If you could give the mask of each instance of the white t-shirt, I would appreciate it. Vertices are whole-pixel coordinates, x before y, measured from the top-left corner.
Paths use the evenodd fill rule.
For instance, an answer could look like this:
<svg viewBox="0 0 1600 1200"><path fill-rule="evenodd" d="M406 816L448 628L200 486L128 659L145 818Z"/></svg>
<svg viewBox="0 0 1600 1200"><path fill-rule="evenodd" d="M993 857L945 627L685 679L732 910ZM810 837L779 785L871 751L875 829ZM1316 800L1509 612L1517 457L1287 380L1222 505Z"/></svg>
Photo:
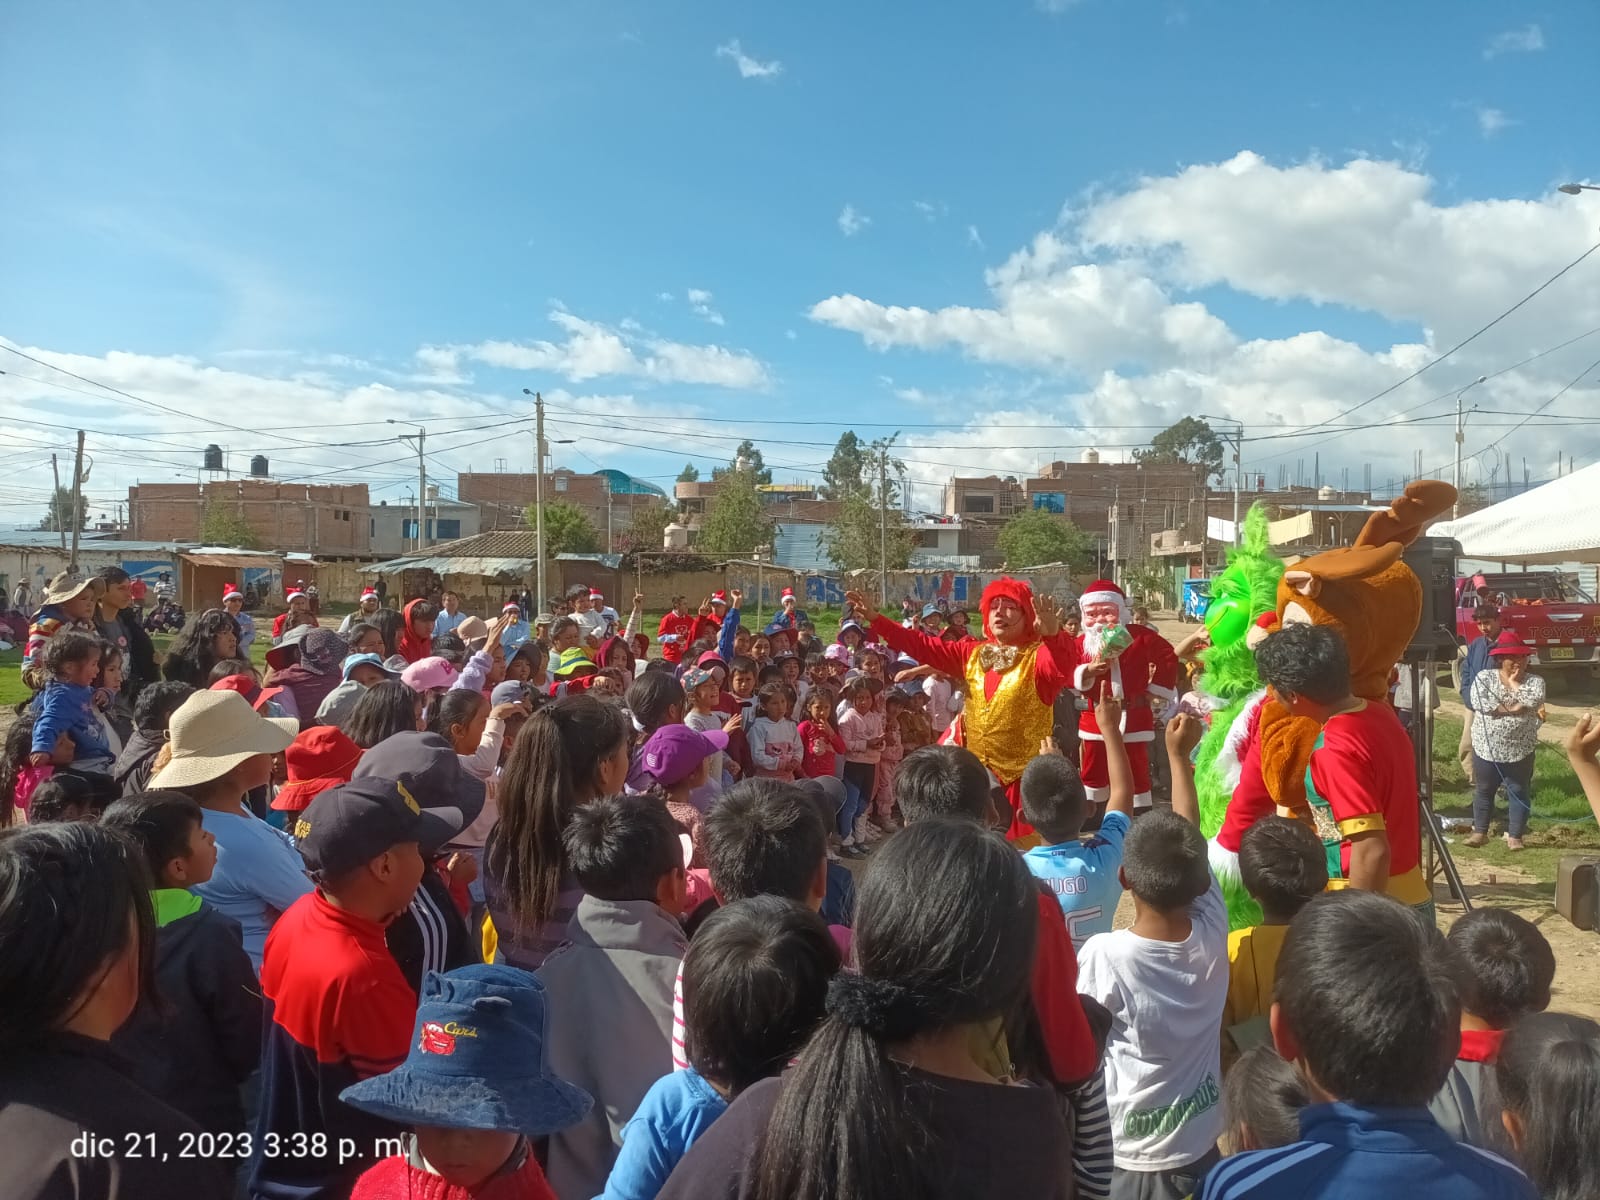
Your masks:
<svg viewBox="0 0 1600 1200"><path fill-rule="evenodd" d="M592 609L585 612L571 614L579 626L580 638L584 640L592 639L598 642L603 640L607 635L607 622L604 616Z"/></svg>
<svg viewBox="0 0 1600 1200"><path fill-rule="evenodd" d="M1106 1049L1105 1078L1117 1168L1139 1171L1171 1170L1199 1159L1212 1148L1223 1128L1219 1031L1228 988L1227 915L1216 880L1191 907L1192 933L1181 944L1152 940L1123 929L1090 937L1079 954L1078 990L1103 1004L1114 1018Z"/></svg>
<svg viewBox="0 0 1600 1200"><path fill-rule="evenodd" d="M960 699L954 692L950 681L939 675L931 675L924 678L922 686L924 692L929 698L927 713L935 734L941 736L947 731L961 709Z"/></svg>

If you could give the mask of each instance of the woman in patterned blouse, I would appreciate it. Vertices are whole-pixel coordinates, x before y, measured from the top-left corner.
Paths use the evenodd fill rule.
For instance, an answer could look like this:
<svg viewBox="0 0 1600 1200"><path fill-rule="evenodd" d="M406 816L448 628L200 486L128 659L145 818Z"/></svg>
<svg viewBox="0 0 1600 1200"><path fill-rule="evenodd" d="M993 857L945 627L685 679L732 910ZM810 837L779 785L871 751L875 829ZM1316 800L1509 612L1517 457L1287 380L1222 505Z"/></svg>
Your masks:
<svg viewBox="0 0 1600 1200"><path fill-rule="evenodd" d="M1523 850L1523 836L1531 809L1531 786L1539 727L1543 720L1546 687L1544 679L1527 671L1531 650L1510 630L1502 631L1489 653L1496 670L1481 670L1472 683L1471 706L1477 717L1472 726L1474 832L1464 843L1469 846L1485 845L1497 790L1503 782L1508 797L1507 849Z"/></svg>

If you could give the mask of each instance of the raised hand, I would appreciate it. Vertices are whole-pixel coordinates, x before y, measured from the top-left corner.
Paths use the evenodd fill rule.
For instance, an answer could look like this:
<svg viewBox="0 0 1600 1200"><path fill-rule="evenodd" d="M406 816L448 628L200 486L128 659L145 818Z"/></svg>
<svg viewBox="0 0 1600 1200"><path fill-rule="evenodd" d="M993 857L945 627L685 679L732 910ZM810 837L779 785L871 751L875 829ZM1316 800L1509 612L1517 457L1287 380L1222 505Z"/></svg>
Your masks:
<svg viewBox="0 0 1600 1200"><path fill-rule="evenodd" d="M1579 719L1566 740L1565 747L1569 758L1573 763L1583 762L1594 763L1600 755L1600 721L1593 712L1585 712Z"/></svg>
<svg viewBox="0 0 1600 1200"><path fill-rule="evenodd" d="M1114 695L1107 689L1096 701L1094 709L1099 730L1104 735L1108 729L1116 735L1120 737L1124 707L1122 698Z"/></svg>
<svg viewBox="0 0 1600 1200"><path fill-rule="evenodd" d="M633 612L642 613L645 605L645 597L643 593L638 593L633 596L632 605Z"/></svg>
<svg viewBox="0 0 1600 1200"><path fill-rule="evenodd" d="M712 611L710 597L708 596L700 602L697 612L699 617L706 617L710 616Z"/></svg>
<svg viewBox="0 0 1600 1200"><path fill-rule="evenodd" d="M729 593L732 609L742 609L743 593L741 589L737 588L732 588Z"/></svg>
<svg viewBox="0 0 1600 1200"><path fill-rule="evenodd" d="M1170 753L1175 753L1187 759L1201 740L1206 728L1199 718L1187 713L1180 713L1169 722L1166 731L1165 739Z"/></svg>
<svg viewBox="0 0 1600 1200"><path fill-rule="evenodd" d="M1035 598L1036 627L1041 637L1048 638L1060 632L1062 625L1063 610L1059 601L1052 595L1042 594Z"/></svg>
<svg viewBox="0 0 1600 1200"><path fill-rule="evenodd" d="M878 609L867 598L865 594L859 591L851 590L846 592L846 599L854 610L855 618L864 625L869 624L880 615Z"/></svg>

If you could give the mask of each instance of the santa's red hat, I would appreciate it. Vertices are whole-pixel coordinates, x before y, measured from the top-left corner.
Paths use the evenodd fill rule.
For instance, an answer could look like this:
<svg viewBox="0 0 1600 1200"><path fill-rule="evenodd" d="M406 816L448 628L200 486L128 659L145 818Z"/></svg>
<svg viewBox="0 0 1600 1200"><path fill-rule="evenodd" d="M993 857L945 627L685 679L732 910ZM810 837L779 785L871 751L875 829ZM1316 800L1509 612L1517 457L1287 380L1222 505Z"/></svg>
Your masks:
<svg viewBox="0 0 1600 1200"><path fill-rule="evenodd" d="M598 601L603 600L603 594L598 590L591 589L589 596L592 601Z"/></svg>
<svg viewBox="0 0 1600 1200"><path fill-rule="evenodd" d="M1115 604L1118 608L1121 622L1126 623L1130 616L1131 611L1126 593L1113 581L1101 579L1091 583L1079 597L1080 610L1094 604Z"/></svg>
<svg viewBox="0 0 1600 1200"><path fill-rule="evenodd" d="M375 590L370 587L366 587L361 593L359 599L362 603L369 599L377 600L379 598Z"/></svg>
<svg viewBox="0 0 1600 1200"><path fill-rule="evenodd" d="M304 598L304 593L297 588L292 588L287 592L285 597L286 601L291 601L296 598Z"/></svg>
<svg viewBox="0 0 1600 1200"><path fill-rule="evenodd" d="M721 605L725 607L729 604L725 592L720 590L712 593L710 598L710 602L715 605Z"/></svg>
<svg viewBox="0 0 1600 1200"><path fill-rule="evenodd" d="M224 584L222 599L225 604L230 599L238 598L242 603L243 596L236 585L230 583Z"/></svg>
<svg viewBox="0 0 1600 1200"><path fill-rule="evenodd" d="M1036 615L1031 587L1025 581L1003 576L992 581L983 591L980 601L985 633L993 637L990 627L990 616L994 601L1001 598L1008 598L1017 604L1023 613L1025 624L1025 637L1030 638L1034 635L1036 624Z"/></svg>
<svg viewBox="0 0 1600 1200"><path fill-rule="evenodd" d="M792 587L784 587L780 593L780 601L786 599L795 599Z"/></svg>

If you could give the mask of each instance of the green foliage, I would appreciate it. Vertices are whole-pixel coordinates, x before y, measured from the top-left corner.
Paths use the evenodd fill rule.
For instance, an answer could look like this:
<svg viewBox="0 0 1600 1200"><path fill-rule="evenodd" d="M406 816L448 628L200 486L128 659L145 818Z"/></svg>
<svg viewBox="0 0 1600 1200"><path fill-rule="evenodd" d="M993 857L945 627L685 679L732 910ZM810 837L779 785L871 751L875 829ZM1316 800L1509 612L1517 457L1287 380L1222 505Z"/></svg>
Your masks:
<svg viewBox="0 0 1600 1200"><path fill-rule="evenodd" d="M634 508L628 527L616 536L614 549L620 553L662 551L665 531L672 518L672 510L663 503Z"/></svg>
<svg viewBox="0 0 1600 1200"><path fill-rule="evenodd" d="M772 536L772 523L765 511L761 495L757 488L759 473L753 470L737 471L730 470L719 476L720 485L707 510L699 532L698 549L705 553L732 556L748 556L759 546L770 543Z"/></svg>
<svg viewBox="0 0 1600 1200"><path fill-rule="evenodd" d="M544 504L544 538L546 555L552 556L562 553L593 553L601 551L601 537L582 508L567 501L557 501ZM530 530L537 527L538 505L529 505L525 512L525 519Z"/></svg>
<svg viewBox="0 0 1600 1200"><path fill-rule="evenodd" d="M1132 563L1123 569L1121 582L1132 603L1147 603L1154 601L1157 607L1168 607L1171 602L1172 579L1169 569L1147 559Z"/></svg>
<svg viewBox="0 0 1600 1200"><path fill-rule="evenodd" d="M56 532L73 529L73 514L74 500L71 488L57 487L47 505L47 511L39 527L42 530ZM87 513L81 509L77 514L77 526L80 531L87 527Z"/></svg>
<svg viewBox="0 0 1600 1200"><path fill-rule="evenodd" d="M202 543L211 545L253 549L259 548L259 541L254 531L241 512L224 497L219 495L207 497L203 510L198 536Z"/></svg>
<svg viewBox="0 0 1600 1200"><path fill-rule="evenodd" d="M818 494L826 500L841 500L849 495L865 490L868 466L867 449L854 431L847 431L841 435L831 456L823 471L823 481Z"/></svg>
<svg viewBox="0 0 1600 1200"><path fill-rule="evenodd" d="M700 478L700 472L698 468L691 463L686 463L683 469L677 477L677 482L684 483L689 483L698 482Z"/></svg>
<svg viewBox="0 0 1600 1200"><path fill-rule="evenodd" d="M904 570L918 541L916 532L908 528L899 509L892 506L885 510L875 506L865 491L857 491L844 498L839 516L824 528L820 543L831 562L840 570L878 569L885 560L889 571Z"/></svg>
<svg viewBox="0 0 1600 1200"><path fill-rule="evenodd" d="M721 481L738 474L738 464L742 458L745 462L748 473L753 475L755 484L770 484L772 480L772 470L765 465L762 453L749 439L744 439L737 448L727 468L713 468L712 480Z"/></svg>
<svg viewBox="0 0 1600 1200"><path fill-rule="evenodd" d="M1066 518L1037 509L1020 512L1007 521L998 534L998 546L1005 558L1007 568L1016 569L1058 562L1067 564L1077 571L1087 569L1094 560L1091 537Z"/></svg>
<svg viewBox="0 0 1600 1200"><path fill-rule="evenodd" d="M1221 477L1224 454L1223 444L1206 420L1187 415L1154 437L1149 449L1134 451L1135 461L1155 465L1197 464L1206 466L1208 480Z"/></svg>

